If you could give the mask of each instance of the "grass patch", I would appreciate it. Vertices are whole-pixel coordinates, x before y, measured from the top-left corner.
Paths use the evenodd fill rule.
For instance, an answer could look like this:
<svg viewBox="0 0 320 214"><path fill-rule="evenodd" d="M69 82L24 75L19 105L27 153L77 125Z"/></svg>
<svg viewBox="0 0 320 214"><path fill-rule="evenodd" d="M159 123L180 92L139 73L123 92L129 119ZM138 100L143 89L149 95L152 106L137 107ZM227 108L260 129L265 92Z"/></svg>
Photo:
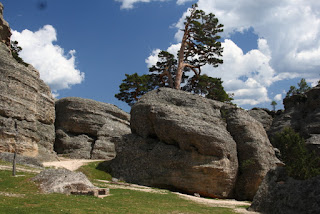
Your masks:
<svg viewBox="0 0 320 214"><path fill-rule="evenodd" d="M58 194L41 194L38 190L36 185L29 179L35 175L27 173L22 173L26 176L20 177L12 177L10 171L0 171L0 193L9 193L22 194L25 196L17 197L0 195L0 213L12 214L21 213L73 213L81 214L90 213L191 213L205 213L228 214L234 213L232 209L224 208L209 207L202 205L196 204L180 198L176 195L172 193L164 194L149 193L129 190L115 189L110 189L111 195L102 199L89 196L78 196Z"/></svg>
<svg viewBox="0 0 320 214"><path fill-rule="evenodd" d="M80 167L77 171L79 171L85 174L92 183L95 180L93 179L106 180L112 181L112 176L108 173L106 172L106 168L103 161L99 161L101 162L91 162L87 164Z"/></svg>

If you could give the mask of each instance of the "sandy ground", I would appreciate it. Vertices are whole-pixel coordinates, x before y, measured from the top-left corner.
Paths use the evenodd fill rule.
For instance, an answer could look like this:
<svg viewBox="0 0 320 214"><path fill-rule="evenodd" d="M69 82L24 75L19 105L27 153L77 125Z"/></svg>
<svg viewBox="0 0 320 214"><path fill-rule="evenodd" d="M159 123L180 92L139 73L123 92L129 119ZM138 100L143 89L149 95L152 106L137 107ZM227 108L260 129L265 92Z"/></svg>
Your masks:
<svg viewBox="0 0 320 214"><path fill-rule="evenodd" d="M105 161L103 160L97 160L79 159L68 159L59 157L60 161L47 162L43 162L44 167L48 167L63 168L70 169L68 170L74 171L81 167L83 165L90 162Z"/></svg>

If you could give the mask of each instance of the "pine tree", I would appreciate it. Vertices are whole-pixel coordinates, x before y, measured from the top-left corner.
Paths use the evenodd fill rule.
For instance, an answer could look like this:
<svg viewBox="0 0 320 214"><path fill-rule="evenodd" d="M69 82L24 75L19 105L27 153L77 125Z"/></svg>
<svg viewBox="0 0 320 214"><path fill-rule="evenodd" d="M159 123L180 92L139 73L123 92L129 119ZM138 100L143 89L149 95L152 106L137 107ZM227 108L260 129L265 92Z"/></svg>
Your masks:
<svg viewBox="0 0 320 214"><path fill-rule="evenodd" d="M273 106L273 110L274 112L277 104L277 102L273 100L271 103L271 105Z"/></svg>
<svg viewBox="0 0 320 214"><path fill-rule="evenodd" d="M197 9L197 4L194 4L190 10L190 16L186 17L183 37L181 42L181 46L178 55L178 66L176 71L175 86L176 89L180 89L183 74L186 69L190 69L194 72L196 76L200 75L201 71L201 66L206 64L210 64L216 67L220 64L222 64L223 60L216 57L222 57L223 48L221 46L221 42L217 41L222 37L216 34L223 32L223 25L219 23L218 19L211 13L207 15L204 11Z"/></svg>

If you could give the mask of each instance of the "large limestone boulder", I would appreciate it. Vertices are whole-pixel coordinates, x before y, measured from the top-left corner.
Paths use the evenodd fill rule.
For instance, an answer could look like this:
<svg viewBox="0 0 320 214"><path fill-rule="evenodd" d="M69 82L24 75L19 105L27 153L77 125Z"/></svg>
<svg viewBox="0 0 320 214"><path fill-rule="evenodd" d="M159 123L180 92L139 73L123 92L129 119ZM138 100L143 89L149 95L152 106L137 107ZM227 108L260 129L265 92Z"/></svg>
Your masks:
<svg viewBox="0 0 320 214"><path fill-rule="evenodd" d="M249 210L252 210L267 214L281 213L282 214L303 214L320 213L320 176L309 179L304 181L300 180L296 180L288 176L284 167L280 167L275 170L270 170L264 179L255 196L252 204Z"/></svg>
<svg viewBox="0 0 320 214"><path fill-rule="evenodd" d="M80 98L71 97L61 99L56 102L56 120L55 124L56 128L56 132L55 151L59 154L64 154L72 158L103 159L115 157L115 143L121 141L123 135L131 133L129 126L129 114L125 112L113 105L92 100Z"/></svg>
<svg viewBox="0 0 320 214"><path fill-rule="evenodd" d="M8 44L7 36L10 35L7 23L2 20L2 5L0 5L0 76L0 152L12 152L16 149L18 153L27 156L36 157L41 160L47 160L52 159L56 156L53 150L53 146L55 137L54 126L55 115L54 106L54 99L48 86L40 79L39 72L34 69L31 65L27 66L18 63L12 56Z"/></svg>
<svg viewBox="0 0 320 214"><path fill-rule="evenodd" d="M295 131L299 132L301 136L305 138L308 146L313 149L317 151L320 156L320 85L319 85L302 94L298 94L284 99L284 103L285 111L281 114L276 116L273 122L271 129L270 128L269 133L270 139L277 132L281 131L283 128L288 126L293 128Z"/></svg>
<svg viewBox="0 0 320 214"><path fill-rule="evenodd" d="M269 169L274 167L278 161L264 129L261 123L250 117L247 112L236 107L182 91L166 88L162 88L145 94L131 109L131 129L133 134L125 136L125 140L117 145L117 156L111 163L110 167L114 176L122 178L127 181L157 187L174 189L193 194L198 193L203 196L223 198L230 198L235 196L242 199L252 199L261 181ZM241 188L241 194L235 190Z"/></svg>

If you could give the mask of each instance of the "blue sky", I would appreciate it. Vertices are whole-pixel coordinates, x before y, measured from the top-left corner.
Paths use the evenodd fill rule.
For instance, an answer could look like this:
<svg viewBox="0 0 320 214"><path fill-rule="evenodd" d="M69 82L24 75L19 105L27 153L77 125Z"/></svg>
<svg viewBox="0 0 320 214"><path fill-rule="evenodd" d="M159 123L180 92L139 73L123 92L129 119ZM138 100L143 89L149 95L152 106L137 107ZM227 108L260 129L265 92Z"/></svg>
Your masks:
<svg viewBox="0 0 320 214"><path fill-rule="evenodd" d="M131 74L136 72L140 74L148 74L148 66L157 61L157 54L160 49L174 52L179 48L180 32L184 17L188 8L194 3L198 3L201 10L214 13L225 26L223 35L224 57L224 64L215 69L209 66L203 67L203 72L211 76L222 78L226 91L235 94L235 103L244 108L249 109L256 106L271 108L271 101L276 100L280 109L285 92L291 85L295 85L302 78L306 78L310 84L315 84L320 78L320 3L316 0L268 0L237 0L233 1L217 0L98 0L91 1L68 0L0 0L4 6L4 17L9 23L13 33L12 40L18 40L23 49L20 55L23 59L36 67L40 72L41 78L50 86L57 98L72 96L92 99L117 105L126 111L131 111L128 106L114 98L126 73Z"/></svg>

